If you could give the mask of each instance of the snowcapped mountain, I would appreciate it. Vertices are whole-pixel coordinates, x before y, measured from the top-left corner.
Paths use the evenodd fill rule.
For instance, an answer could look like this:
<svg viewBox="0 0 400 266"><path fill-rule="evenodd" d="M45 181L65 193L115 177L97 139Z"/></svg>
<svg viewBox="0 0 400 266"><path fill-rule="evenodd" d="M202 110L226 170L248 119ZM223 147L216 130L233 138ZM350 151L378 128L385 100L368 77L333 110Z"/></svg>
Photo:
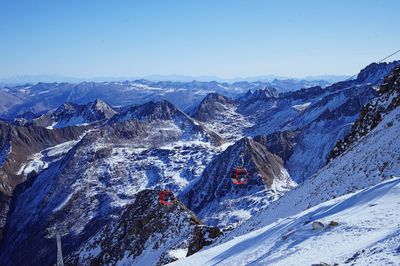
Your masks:
<svg viewBox="0 0 400 266"><path fill-rule="evenodd" d="M393 68L399 65L399 61L392 61L394 62L386 63L374 63L370 64L367 68L365 68L361 71L357 77L357 81L367 83L375 83L380 80L381 80L391 72Z"/></svg>
<svg viewBox="0 0 400 266"><path fill-rule="evenodd" d="M34 125L39 126L46 127L50 129L55 128L61 128L69 126L82 126L89 125L95 123L103 122L111 118L118 113L110 105L100 100L96 99L96 100L85 105L81 105L70 103L64 103L54 111L39 116L32 119L28 119L32 117L26 117L26 115L20 118L15 119L15 123L22 125Z"/></svg>
<svg viewBox="0 0 400 266"><path fill-rule="evenodd" d="M149 102L142 105L124 108L124 110L109 121L110 124L121 123L126 124L131 122L129 121L139 121L152 133L147 136L151 137L150 141L157 142L173 141L182 140L186 141L191 140L197 140L205 142L209 142L216 145L222 144L222 139L216 134L200 124L196 121L167 101L164 100L159 102Z"/></svg>
<svg viewBox="0 0 400 266"><path fill-rule="evenodd" d="M216 93L210 93L204 98L197 108L193 111L193 115L192 116L196 119L203 122L211 119L215 119L218 114L220 113L224 113L227 109L226 107L234 106L235 105L235 101L228 98L222 95L220 95Z"/></svg>
<svg viewBox="0 0 400 266"><path fill-rule="evenodd" d="M364 107L358 120L354 124L350 134L345 138L337 143L330 156L330 160L342 154L347 150L362 137L366 135L380 123L384 115L396 108L400 105L400 89L399 82L400 68L396 67L390 75L386 77L383 84L377 88L379 96Z"/></svg>
<svg viewBox="0 0 400 266"><path fill-rule="evenodd" d="M239 140L240 138L244 136L243 132L245 128L250 127L253 125L242 115L237 111L237 101L215 93L212 93L207 95L199 105L192 113L192 117L203 123L208 128L217 133L226 141L231 142Z"/></svg>

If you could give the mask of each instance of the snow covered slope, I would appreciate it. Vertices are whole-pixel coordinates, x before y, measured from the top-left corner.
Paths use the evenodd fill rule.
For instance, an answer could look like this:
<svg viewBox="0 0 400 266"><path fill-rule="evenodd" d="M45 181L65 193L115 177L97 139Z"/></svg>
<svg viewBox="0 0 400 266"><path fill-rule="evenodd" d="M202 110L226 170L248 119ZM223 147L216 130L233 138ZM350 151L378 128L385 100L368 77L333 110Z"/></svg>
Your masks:
<svg viewBox="0 0 400 266"><path fill-rule="evenodd" d="M335 263L357 265L400 265L400 178L393 178L370 188L325 202L307 210L281 220L220 245L200 252L189 257L175 262L169 265L293 265L308 265L325 262L331 265ZM312 224L317 221L323 223L323 228L313 229Z"/></svg>
<svg viewBox="0 0 400 266"><path fill-rule="evenodd" d="M0 170L0 238L7 219L11 200L15 194L15 188L20 184L26 182L29 177L38 174L34 171L46 167L46 161L55 159L63 151L57 151L52 148L58 149L63 148L56 145L68 143L79 138L85 131L85 127L66 128L51 130L42 127L30 126L16 126L10 123L0 122L0 161L1 165Z"/></svg>

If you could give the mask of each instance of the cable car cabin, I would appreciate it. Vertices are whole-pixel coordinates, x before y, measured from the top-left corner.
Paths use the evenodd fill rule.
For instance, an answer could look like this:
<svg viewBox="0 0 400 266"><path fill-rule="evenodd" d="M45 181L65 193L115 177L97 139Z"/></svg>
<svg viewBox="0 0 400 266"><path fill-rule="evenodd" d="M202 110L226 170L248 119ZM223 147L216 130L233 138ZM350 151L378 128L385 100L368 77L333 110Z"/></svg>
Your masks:
<svg viewBox="0 0 400 266"><path fill-rule="evenodd" d="M230 177L232 181L233 184L239 185L248 183L249 179L249 175L247 170L244 168L234 168L236 169L232 169L230 173Z"/></svg>
<svg viewBox="0 0 400 266"><path fill-rule="evenodd" d="M175 197L172 191L170 190L161 190L159 196L159 200L160 204L166 206L173 205L175 201Z"/></svg>

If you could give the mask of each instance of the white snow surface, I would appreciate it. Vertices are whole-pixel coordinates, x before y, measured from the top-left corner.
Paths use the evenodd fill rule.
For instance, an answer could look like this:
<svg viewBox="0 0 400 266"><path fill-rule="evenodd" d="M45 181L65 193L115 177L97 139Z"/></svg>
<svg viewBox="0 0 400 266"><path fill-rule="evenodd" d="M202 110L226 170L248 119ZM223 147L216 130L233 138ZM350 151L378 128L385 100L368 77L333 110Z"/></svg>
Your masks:
<svg viewBox="0 0 400 266"><path fill-rule="evenodd" d="M169 265L309 265L323 262L331 264L336 263L354 263L351 265L400 265L400 178L393 178L372 187L325 202L291 217L285 218L247 234L231 240L221 245L202 251L184 259L177 261ZM311 225L313 221L319 221L324 224L324 228L319 230L313 229ZM329 226L330 221L336 221L338 226Z"/></svg>
<svg viewBox="0 0 400 266"><path fill-rule="evenodd" d="M292 107L295 109L299 111L304 111L307 107L311 105L311 102L306 102L308 103L293 105Z"/></svg>

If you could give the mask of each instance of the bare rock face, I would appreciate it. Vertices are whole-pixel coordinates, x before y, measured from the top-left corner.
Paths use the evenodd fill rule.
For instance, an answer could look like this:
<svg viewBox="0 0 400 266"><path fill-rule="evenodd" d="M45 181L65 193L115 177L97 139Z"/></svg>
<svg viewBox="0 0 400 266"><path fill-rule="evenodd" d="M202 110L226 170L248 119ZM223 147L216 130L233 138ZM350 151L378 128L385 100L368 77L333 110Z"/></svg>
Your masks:
<svg viewBox="0 0 400 266"><path fill-rule="evenodd" d="M282 158L284 162L288 160L293 153L294 148L298 137L298 132L285 131L283 132L278 132L265 136L258 136L254 138L254 141L258 142L264 145L267 149L270 152L277 155Z"/></svg>
<svg viewBox="0 0 400 266"><path fill-rule="evenodd" d="M336 143L334 148L328 157L328 161L330 161L346 152L355 143L361 138L366 135L380 123L384 114L389 112L399 106L400 106L400 66L396 66L393 70L391 74L384 78L384 82L378 89L379 95L364 107L359 117L352 127L351 132L344 138Z"/></svg>
<svg viewBox="0 0 400 266"><path fill-rule="evenodd" d="M218 237L222 235L221 231L218 228L214 227L206 226L202 225L198 225L195 229L195 235L189 246L188 254L187 255L189 256L197 252L203 248L205 246L207 246L213 243Z"/></svg>
<svg viewBox="0 0 400 266"><path fill-rule="evenodd" d="M118 263L141 265L163 265L178 259L179 256L191 255L203 247L212 243L212 239L218 237L221 233L218 229L208 227L201 225L201 221L189 210L177 200L172 207L162 206L158 201L158 191L152 190L144 190L137 194L132 204L125 207L118 219L106 225L75 252L69 255L66 262L75 265L114 265Z"/></svg>

